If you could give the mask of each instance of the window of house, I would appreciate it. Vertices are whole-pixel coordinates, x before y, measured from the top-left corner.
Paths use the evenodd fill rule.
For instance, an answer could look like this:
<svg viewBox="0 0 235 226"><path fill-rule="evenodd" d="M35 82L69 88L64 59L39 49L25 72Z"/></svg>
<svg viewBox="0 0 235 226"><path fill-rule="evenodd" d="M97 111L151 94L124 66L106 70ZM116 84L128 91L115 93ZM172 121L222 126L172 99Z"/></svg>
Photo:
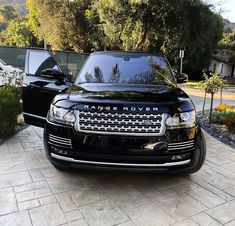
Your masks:
<svg viewBox="0 0 235 226"><path fill-rule="evenodd" d="M217 72L216 71L216 66L217 68L216 62L213 67L213 73Z"/></svg>
<svg viewBox="0 0 235 226"><path fill-rule="evenodd" d="M222 64L221 69L221 74L223 74L224 66L224 64Z"/></svg>

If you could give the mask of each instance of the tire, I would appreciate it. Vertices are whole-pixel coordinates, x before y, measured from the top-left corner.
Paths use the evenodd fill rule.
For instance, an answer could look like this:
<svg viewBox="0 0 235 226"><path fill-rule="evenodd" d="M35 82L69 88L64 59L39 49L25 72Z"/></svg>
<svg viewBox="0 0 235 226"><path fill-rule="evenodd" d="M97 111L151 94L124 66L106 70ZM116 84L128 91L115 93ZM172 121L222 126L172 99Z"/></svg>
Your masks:
<svg viewBox="0 0 235 226"><path fill-rule="evenodd" d="M201 131L197 138L196 145L196 149L193 155L192 160L194 160L194 162L188 167L184 169L181 169L169 172L168 175L179 176L184 176L189 175L195 173L200 170L204 163L206 158L206 144L205 137L202 131Z"/></svg>
<svg viewBox="0 0 235 226"><path fill-rule="evenodd" d="M187 174L191 174L195 173L200 170L204 163L206 158L206 144L205 137L202 131L201 132L201 133L198 139L197 138L196 146L196 150L195 152L199 151L199 158L197 162L187 173Z"/></svg>

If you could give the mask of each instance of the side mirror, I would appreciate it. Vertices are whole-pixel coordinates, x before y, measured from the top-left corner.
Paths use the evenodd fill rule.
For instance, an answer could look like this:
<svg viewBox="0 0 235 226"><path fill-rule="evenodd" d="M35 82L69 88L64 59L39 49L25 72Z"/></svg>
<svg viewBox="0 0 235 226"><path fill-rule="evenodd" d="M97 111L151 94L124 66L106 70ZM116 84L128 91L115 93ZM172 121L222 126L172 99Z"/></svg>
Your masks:
<svg viewBox="0 0 235 226"><path fill-rule="evenodd" d="M51 68L47 68L47 69L42 70L42 77L54 79L64 79L65 77L64 73L56 69Z"/></svg>
<svg viewBox="0 0 235 226"><path fill-rule="evenodd" d="M183 73L179 73L181 74L176 74L176 79L178 84L179 82L179 84L182 83L187 83L188 81L188 75L187 75Z"/></svg>

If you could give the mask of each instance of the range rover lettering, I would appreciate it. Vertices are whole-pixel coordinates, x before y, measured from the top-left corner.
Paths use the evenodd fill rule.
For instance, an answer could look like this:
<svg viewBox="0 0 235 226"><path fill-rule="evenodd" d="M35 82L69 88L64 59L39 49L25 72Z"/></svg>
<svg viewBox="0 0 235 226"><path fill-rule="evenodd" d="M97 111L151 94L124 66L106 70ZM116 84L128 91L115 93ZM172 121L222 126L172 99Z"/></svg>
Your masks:
<svg viewBox="0 0 235 226"><path fill-rule="evenodd" d="M48 51L28 50L26 59L25 76L23 83L23 97L24 115L26 123L44 128L44 143L47 157L54 166L59 169L74 168L90 168L160 172L172 174L189 174L198 171L204 163L206 153L205 140L196 116L195 107L187 94L178 87L177 83L186 83L188 79L185 74L175 75L172 71L168 61L163 56L146 53L128 52L117 51L97 52L91 54L86 61L74 82L70 81Z"/></svg>

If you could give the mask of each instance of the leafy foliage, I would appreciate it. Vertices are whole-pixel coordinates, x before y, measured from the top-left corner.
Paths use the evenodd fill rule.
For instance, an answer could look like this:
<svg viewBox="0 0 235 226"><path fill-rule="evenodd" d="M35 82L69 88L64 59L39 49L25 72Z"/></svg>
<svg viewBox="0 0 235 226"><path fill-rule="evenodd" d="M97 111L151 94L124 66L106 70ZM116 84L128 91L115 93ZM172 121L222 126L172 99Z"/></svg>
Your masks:
<svg viewBox="0 0 235 226"><path fill-rule="evenodd" d="M210 76L210 77L206 74L204 74L204 80L200 82L200 87L205 89L207 93L211 94L212 95L213 95L219 91L219 88L223 88L225 84L224 80L221 78L220 74L216 73L215 73Z"/></svg>
<svg viewBox="0 0 235 226"><path fill-rule="evenodd" d="M0 135L6 135L14 132L16 124L16 117L22 110L22 106L20 102L20 98L16 93L11 90L13 89L5 88L0 88Z"/></svg>
<svg viewBox="0 0 235 226"><path fill-rule="evenodd" d="M171 56L171 62L176 63L179 49L183 48L187 50L186 55L186 68L192 70L201 70L209 64L212 51L214 50L223 33L223 22L220 16L213 12L209 6L199 0L172 0L168 1L162 0L87 0L63 0L59 1L55 0L28 0L27 5L29 12L29 22L35 36L45 40L55 48L64 49L73 49L77 51L86 51L108 49L115 49L141 51L164 52L167 56Z"/></svg>
<svg viewBox="0 0 235 226"><path fill-rule="evenodd" d="M184 69L190 73L201 71L209 66L211 58L211 54L217 46L218 41L222 38L223 32L223 19L211 9L211 6L199 0L105 0L27 0L26 2L29 13L27 17L19 18L15 13L11 8L7 10L9 17L2 25L0 20L0 29L7 30L1 37L5 37L2 43L13 44L18 46L39 45L43 40L55 49L65 49L88 52L96 50L113 49L140 51L162 52L167 55L170 61L174 66L178 65L178 53L180 49L186 49ZM8 34L7 38L4 34Z"/></svg>
<svg viewBox="0 0 235 226"><path fill-rule="evenodd" d="M20 19L16 20L11 20L8 25L6 30L5 37L5 43L3 44L11 45L15 45L21 47L30 46L33 41L33 35L29 28L27 21Z"/></svg>
<svg viewBox="0 0 235 226"><path fill-rule="evenodd" d="M178 51L182 48L186 49L186 68L192 70L200 71L210 63L212 52L216 46L218 41L222 38L223 30L223 22L221 17L211 11L210 6L203 4L198 0L194 1L184 0L179 1L173 0L168 1L160 0L145 0L141 1L137 0L113 0L109 1L105 0L94 0L90 9L89 18L92 24L96 23L99 33L103 33L100 43L104 43L108 49L116 49L150 51L156 52L163 51L170 59L175 64L178 57Z"/></svg>
<svg viewBox="0 0 235 226"><path fill-rule="evenodd" d="M27 19L25 16L21 15L11 6L6 6L0 7L0 44L5 45L15 45L21 47L37 45L38 43L36 38L33 34L31 30Z"/></svg>
<svg viewBox="0 0 235 226"><path fill-rule="evenodd" d="M234 135L235 133L235 113L231 114L230 114L225 117L225 124L229 132L233 133Z"/></svg>
<svg viewBox="0 0 235 226"><path fill-rule="evenodd" d="M219 124L221 125L225 124L225 119L226 117L231 115L235 115L235 112L233 111L226 111L218 112L214 111L216 112L212 112L211 121L211 123L215 124Z"/></svg>
<svg viewBox="0 0 235 226"><path fill-rule="evenodd" d="M235 32L228 32L230 33L225 33L223 37L220 41L219 44L219 49L218 47L220 54L229 55L234 55L235 49Z"/></svg>
<svg viewBox="0 0 235 226"><path fill-rule="evenodd" d="M60 49L73 49L77 51L82 51L89 52L91 48L87 35L88 31L88 25L87 21L85 17L85 13L91 1L87 0L73 0L75 1L63 0L60 1L56 0L27 0L27 6L30 12L29 17L30 25L35 35L40 38L46 40L47 43L51 44L53 48Z"/></svg>

